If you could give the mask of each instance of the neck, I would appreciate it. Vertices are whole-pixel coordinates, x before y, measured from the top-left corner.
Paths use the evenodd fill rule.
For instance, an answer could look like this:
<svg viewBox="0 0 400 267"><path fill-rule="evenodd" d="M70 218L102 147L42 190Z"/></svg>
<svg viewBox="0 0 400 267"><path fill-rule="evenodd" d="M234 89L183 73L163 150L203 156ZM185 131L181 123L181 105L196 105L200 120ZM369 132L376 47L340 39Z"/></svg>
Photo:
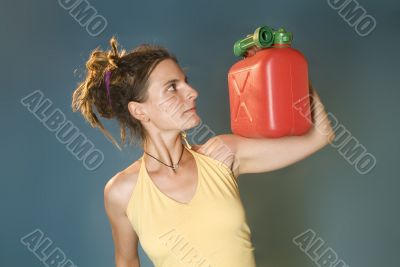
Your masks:
<svg viewBox="0 0 400 267"><path fill-rule="evenodd" d="M180 132L168 133L163 132L163 133L148 135L143 145L143 149L148 153L159 160L168 165L171 166L174 164L178 163L179 159L181 164L183 162L186 154L183 150L185 150L181 140L181 136ZM153 158L145 154L147 166L148 170L152 171L156 171L165 170L169 173L174 174L173 169L159 162Z"/></svg>

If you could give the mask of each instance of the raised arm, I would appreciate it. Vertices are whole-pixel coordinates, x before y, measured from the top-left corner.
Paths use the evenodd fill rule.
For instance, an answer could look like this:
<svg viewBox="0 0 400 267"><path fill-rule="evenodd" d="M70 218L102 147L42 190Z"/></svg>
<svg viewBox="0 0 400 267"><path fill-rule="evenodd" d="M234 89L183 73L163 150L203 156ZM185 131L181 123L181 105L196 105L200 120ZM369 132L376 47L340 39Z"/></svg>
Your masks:
<svg viewBox="0 0 400 267"><path fill-rule="evenodd" d="M258 173L272 171L288 166L305 158L319 150L334 140L335 136L324 108L317 93L310 84L310 94L313 125L307 134L300 136L290 136L278 138L248 138L232 134L219 135L209 139L204 147L208 147L208 151L215 150L225 151L227 155L231 153L235 156L232 170L236 176L245 173Z"/></svg>

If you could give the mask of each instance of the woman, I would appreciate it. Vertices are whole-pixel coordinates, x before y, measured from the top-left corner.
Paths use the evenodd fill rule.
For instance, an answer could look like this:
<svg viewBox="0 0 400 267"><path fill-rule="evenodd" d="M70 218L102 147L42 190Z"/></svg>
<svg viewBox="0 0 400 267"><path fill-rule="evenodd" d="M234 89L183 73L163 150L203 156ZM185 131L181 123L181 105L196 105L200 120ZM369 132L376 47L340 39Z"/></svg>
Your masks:
<svg viewBox="0 0 400 267"><path fill-rule="evenodd" d="M251 234L239 194L237 179L240 174L272 171L287 166L308 156L328 144L334 136L325 112L315 91L311 88L313 99L314 126L306 135L271 139L251 139L229 134L218 135L209 139L205 144L190 146L185 137L185 131L198 125L200 121L196 108L197 91L189 85L187 79L176 58L163 47L151 45L141 45L128 53L118 51L116 38L110 39L111 51L94 50L87 63L87 77L74 92L72 106L74 111L79 110L93 127L98 127L116 146L120 147L103 126L93 111L93 106L103 118L116 118L120 126L122 143L126 138L125 129L129 129L131 141L138 141L145 152L140 158L125 169L120 171L107 182L104 189L104 199L105 209L110 222L115 246L115 261L117 267L140 266L137 249L138 239L155 266L172 267L184 266L251 267L255 266ZM248 53L254 53L258 50L254 48Z"/></svg>

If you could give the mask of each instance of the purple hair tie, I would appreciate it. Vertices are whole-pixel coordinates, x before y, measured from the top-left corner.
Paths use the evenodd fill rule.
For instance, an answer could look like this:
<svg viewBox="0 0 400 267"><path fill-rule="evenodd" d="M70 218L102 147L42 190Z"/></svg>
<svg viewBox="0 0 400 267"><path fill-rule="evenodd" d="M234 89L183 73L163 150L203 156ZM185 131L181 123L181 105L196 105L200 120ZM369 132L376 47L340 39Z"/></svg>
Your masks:
<svg viewBox="0 0 400 267"><path fill-rule="evenodd" d="M109 105L111 106L110 90L109 88L110 84L111 72L112 71L108 70L105 73L105 77L104 77L106 89L107 91L107 96Z"/></svg>

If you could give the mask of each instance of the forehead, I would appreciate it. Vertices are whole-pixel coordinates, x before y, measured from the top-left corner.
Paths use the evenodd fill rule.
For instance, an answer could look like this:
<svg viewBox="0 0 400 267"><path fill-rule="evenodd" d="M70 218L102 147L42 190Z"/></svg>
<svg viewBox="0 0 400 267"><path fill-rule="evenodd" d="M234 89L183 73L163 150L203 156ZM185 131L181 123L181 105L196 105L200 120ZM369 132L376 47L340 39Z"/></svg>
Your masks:
<svg viewBox="0 0 400 267"><path fill-rule="evenodd" d="M181 79L184 75L183 71L177 63L171 59L166 59L157 64L157 65L152 72L149 78L150 85L153 86L161 86L163 85L170 80L175 79Z"/></svg>

